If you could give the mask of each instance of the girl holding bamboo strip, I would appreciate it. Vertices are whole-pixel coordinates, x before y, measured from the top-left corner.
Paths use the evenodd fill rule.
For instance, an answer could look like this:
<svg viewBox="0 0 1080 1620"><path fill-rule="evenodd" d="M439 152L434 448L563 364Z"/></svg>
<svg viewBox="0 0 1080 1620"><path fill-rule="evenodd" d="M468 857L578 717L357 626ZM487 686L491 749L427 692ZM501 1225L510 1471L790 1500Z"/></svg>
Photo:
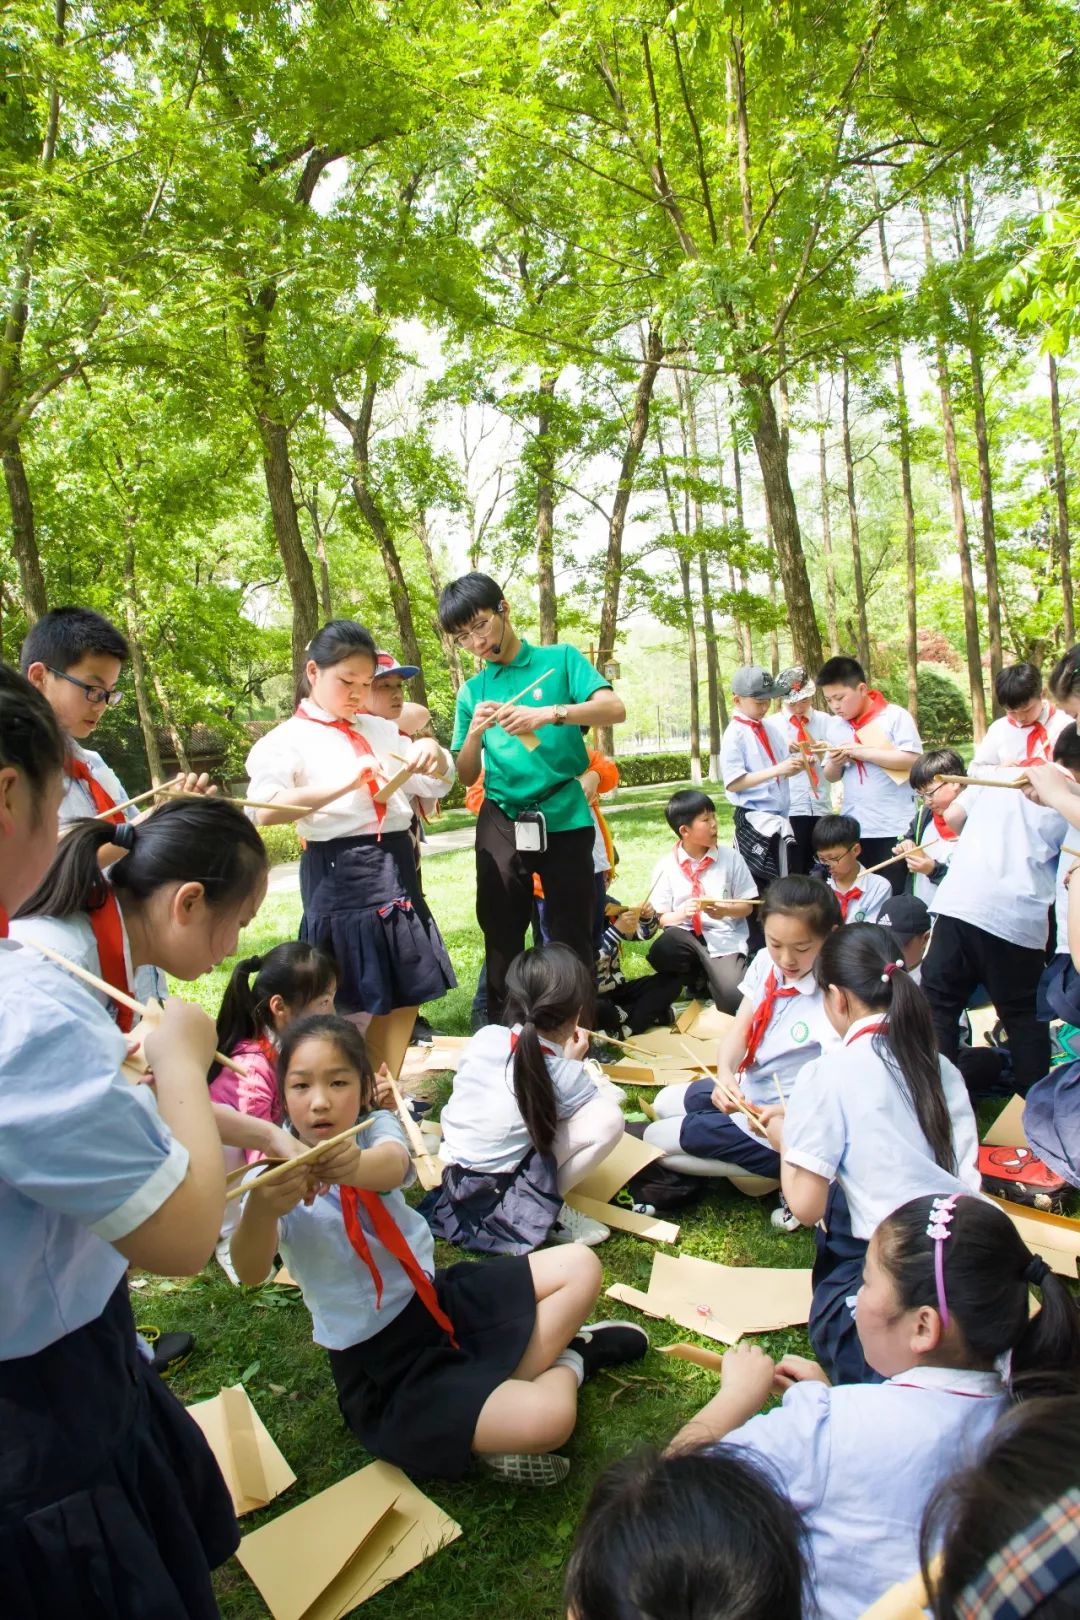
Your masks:
<svg viewBox="0 0 1080 1620"><path fill-rule="evenodd" d="M841 924L840 909L833 893L817 877L791 876L773 882L760 908L767 946L753 958L741 985L742 1005L731 1027L720 1042L717 1078L662 1088L653 1100L659 1118L645 1129L645 1140L665 1149L665 1165L684 1174L728 1177L751 1174L779 1179L780 1157L743 1111L747 1100L764 1123L781 1110L775 1099L775 1076L785 1097L789 1095L799 1071L835 1043L813 967L826 938ZM795 1227L782 1203L773 1220L788 1229Z"/></svg>
<svg viewBox="0 0 1080 1620"><path fill-rule="evenodd" d="M416 1476L461 1477L477 1456L504 1479L543 1485L563 1480L570 1464L554 1452L574 1430L579 1384L593 1371L642 1357L649 1345L644 1331L621 1323L581 1327L601 1285L600 1264L579 1244L436 1271L431 1230L401 1195L414 1176L405 1136L395 1116L381 1112L360 1140L330 1149L315 1166L287 1167L264 1187L253 1186L232 1245L232 1259L243 1282L262 1283L279 1248L312 1313L315 1341L327 1350L344 1419L369 1451ZM290 1125L306 1146L335 1135L375 1106L375 1080L361 1035L347 1019L318 1017L295 1022L283 1035L278 1072ZM327 1193L316 1193L316 1180L330 1184Z"/></svg>
<svg viewBox="0 0 1080 1620"><path fill-rule="evenodd" d="M125 1279L129 1263L168 1276L196 1274L212 1252L224 1204L224 1170L204 1077L215 1042L212 1023L196 1006L170 1000L145 1040L156 1090L130 1086L120 1073L128 1044L100 1003L68 974L13 942L0 949L0 1370L4 1465L0 1482L0 1560L7 1605L31 1616L54 1612L57 1602L75 1611L105 1570L113 1573L104 1602L117 1620L150 1620L168 1613L209 1620L218 1614L208 1571L229 1557L239 1541L230 1497L203 1436L138 1352ZM45 699L15 673L0 666L0 929L45 876L56 843L65 743Z"/></svg>
<svg viewBox="0 0 1080 1620"><path fill-rule="evenodd" d="M351 620L335 620L323 626L310 642L294 713L255 744L247 759L252 799L311 807L307 816L290 809L257 811L259 824L294 823L305 845L301 860L302 938L326 951L338 964L337 1010L367 1030L374 1050L382 1051L395 1038L388 1025L407 1022L409 1034L419 1004L443 995L457 983L445 946L422 892L410 829L413 817L410 794L434 800L445 796L453 780L452 759L433 738L404 742L394 721L365 712L377 667L377 650L368 629ZM415 773L380 803L380 788L401 772L392 756L402 753Z"/></svg>

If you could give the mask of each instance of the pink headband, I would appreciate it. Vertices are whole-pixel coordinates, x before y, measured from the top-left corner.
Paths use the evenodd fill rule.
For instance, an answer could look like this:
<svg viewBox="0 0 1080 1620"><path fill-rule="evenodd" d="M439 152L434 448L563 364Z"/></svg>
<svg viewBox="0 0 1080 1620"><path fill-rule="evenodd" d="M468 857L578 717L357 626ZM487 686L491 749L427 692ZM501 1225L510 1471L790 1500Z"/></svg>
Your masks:
<svg viewBox="0 0 1080 1620"><path fill-rule="evenodd" d="M949 1319L944 1280L944 1243L952 1235L949 1229L961 1194L955 1193L934 1200L926 1233L935 1243L934 1268L935 1284L939 1313L941 1317L943 1330L948 1330Z"/></svg>

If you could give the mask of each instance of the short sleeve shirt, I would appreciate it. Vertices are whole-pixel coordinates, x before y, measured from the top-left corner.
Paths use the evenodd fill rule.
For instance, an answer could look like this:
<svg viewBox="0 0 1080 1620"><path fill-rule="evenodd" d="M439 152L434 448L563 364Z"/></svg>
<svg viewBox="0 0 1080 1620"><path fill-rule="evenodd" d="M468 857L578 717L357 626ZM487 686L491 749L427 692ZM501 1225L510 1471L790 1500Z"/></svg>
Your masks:
<svg viewBox="0 0 1080 1620"><path fill-rule="evenodd" d="M128 795L123 785L99 753L85 749L73 739L67 738L67 747L70 755L85 764L94 778L116 804L122 804ZM98 814L97 809L87 785L65 774L65 788L58 815L59 825L63 828L78 820L92 818ZM120 812L125 819L134 819L140 812L140 807L134 806Z"/></svg>
<svg viewBox="0 0 1080 1620"><path fill-rule="evenodd" d="M41 916L13 920L10 925L10 938L31 944L37 941L64 956L87 971L101 977L102 971L97 943L89 917L86 913L76 913L70 917L60 918ZM125 965L131 995L144 1003L153 999L164 1000L168 993L167 977L161 970L147 963L133 970L127 933L121 922ZM118 1005L103 992L88 989L87 993L97 999L115 1021Z"/></svg>
<svg viewBox="0 0 1080 1620"><path fill-rule="evenodd" d="M1048 912L1055 898L1059 854L1070 828L1056 810L1032 803L1019 791L994 787L968 787L955 802L968 814L961 836L955 842L949 869L930 901L930 911L970 923L1013 944L1040 950L1046 945ZM1007 767L1001 773L1006 779L1016 772ZM982 769L987 776L997 768L987 766Z"/></svg>
<svg viewBox="0 0 1080 1620"><path fill-rule="evenodd" d="M446 1162L491 1175L515 1170L533 1146L514 1092L511 1036L521 1030L492 1025L480 1030L462 1052L450 1097L440 1117L443 1134L441 1157ZM597 1095L597 1087L582 1063L568 1058L544 1040L546 1064L555 1098L557 1118L561 1121L570 1117Z"/></svg>
<svg viewBox="0 0 1080 1620"><path fill-rule="evenodd" d="M790 805L789 779L785 777L772 778L747 789L732 790L729 784L747 774L757 773L788 758L789 750L786 738L772 720L765 720L764 728L769 739L773 757L766 752L753 728L738 718L733 718L723 733L720 758L721 772L728 801L744 809L765 811L784 817L788 817Z"/></svg>
<svg viewBox="0 0 1080 1620"><path fill-rule="evenodd" d="M823 995L812 969L801 978L781 987L797 989L798 995L777 1000L769 1023L758 1047L754 1062L742 1073L741 1089L752 1102L760 1106L778 1101L773 1076L777 1075L786 1098L800 1070L824 1052L838 1048L839 1042L825 1011ZM783 978L764 947L753 958L739 986L740 993L756 1008L763 999L769 974L775 970L779 982ZM737 1115L732 1118L737 1125L745 1116Z"/></svg>
<svg viewBox="0 0 1080 1620"><path fill-rule="evenodd" d="M700 872L699 882L704 897L720 900L741 900L757 898L757 886L738 850L724 847L714 847L708 854L711 864ZM651 895L656 912L661 915L677 909L692 897L693 883L680 866L680 861L689 859L678 846L654 868ZM701 917L702 939L711 956L743 954L747 951L748 931L746 920L742 918L715 918L703 913ZM693 926L689 921L675 925L689 930Z"/></svg>
<svg viewBox="0 0 1080 1620"><path fill-rule="evenodd" d="M491 727L482 737L485 794L510 818L532 808L541 809L551 833L594 826L590 808L577 778L589 767L589 754L579 726L543 726L536 732L540 745L532 751L498 726ZM509 664L488 664L458 692L452 748L456 754L463 744L477 704L487 701L504 702L520 693L531 675L535 681L517 701L524 707L545 707L552 704L581 704L610 685L577 648L565 643L535 648L523 639L517 657Z"/></svg>
<svg viewBox="0 0 1080 1620"><path fill-rule="evenodd" d="M119 1073L127 1043L93 996L60 968L9 942L0 947L0 1301L0 1360L28 1356L98 1318L128 1266L114 1245L153 1215L183 1181L188 1165L188 1151L168 1132L147 1086L131 1086Z"/></svg>
<svg viewBox="0 0 1080 1620"><path fill-rule="evenodd" d="M873 838L901 835L910 823L914 810L914 795L907 782L896 782L878 765L863 761L847 764L842 775L844 813L855 818L864 837ZM923 752L922 744L915 722L909 712L897 705L889 704L871 723L884 733L895 748L917 755ZM856 741L852 726L844 719L834 716L829 719L825 741L838 748Z"/></svg>

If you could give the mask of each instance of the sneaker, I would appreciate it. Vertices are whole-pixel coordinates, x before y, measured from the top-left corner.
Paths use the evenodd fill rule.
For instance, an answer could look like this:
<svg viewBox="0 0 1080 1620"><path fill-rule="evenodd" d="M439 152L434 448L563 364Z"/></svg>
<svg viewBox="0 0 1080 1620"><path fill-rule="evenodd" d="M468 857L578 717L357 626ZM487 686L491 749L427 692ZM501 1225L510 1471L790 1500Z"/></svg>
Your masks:
<svg viewBox="0 0 1080 1620"><path fill-rule="evenodd" d="M603 1223L586 1216L564 1203L550 1231L548 1241L557 1244L580 1243L591 1247L596 1246L610 1237L610 1228Z"/></svg>
<svg viewBox="0 0 1080 1620"><path fill-rule="evenodd" d="M418 1016L415 1021L410 1044L431 1044L437 1036L437 1032L426 1018Z"/></svg>
<svg viewBox="0 0 1080 1620"><path fill-rule="evenodd" d="M781 1193L778 1207L771 1212L770 1221L773 1228L791 1233L799 1230L802 1224L794 1215Z"/></svg>
<svg viewBox="0 0 1080 1620"><path fill-rule="evenodd" d="M220 1238L215 1248L215 1258L231 1284L236 1287L240 1287L240 1280L231 1260L231 1234Z"/></svg>
<svg viewBox="0 0 1080 1620"><path fill-rule="evenodd" d="M570 1461L561 1455L550 1453L529 1454L525 1453L496 1453L492 1454L479 1454L479 1461L504 1482L542 1488L561 1484L568 1476L570 1469Z"/></svg>
<svg viewBox="0 0 1080 1620"><path fill-rule="evenodd" d="M186 1361L194 1349L195 1341L191 1333L183 1331L162 1333L152 1344L153 1355L152 1364L156 1372L163 1377L170 1374Z"/></svg>
<svg viewBox="0 0 1080 1620"><path fill-rule="evenodd" d="M628 1186L624 1186L618 1190L611 1201L615 1205L639 1215L651 1217L656 1216L656 1208L653 1204L636 1201Z"/></svg>
<svg viewBox="0 0 1080 1620"><path fill-rule="evenodd" d="M638 1325L623 1321L609 1320L584 1325L566 1347L568 1351L575 1352L581 1359L585 1380L604 1369L618 1366L642 1359L650 1347L650 1340L645 1330Z"/></svg>

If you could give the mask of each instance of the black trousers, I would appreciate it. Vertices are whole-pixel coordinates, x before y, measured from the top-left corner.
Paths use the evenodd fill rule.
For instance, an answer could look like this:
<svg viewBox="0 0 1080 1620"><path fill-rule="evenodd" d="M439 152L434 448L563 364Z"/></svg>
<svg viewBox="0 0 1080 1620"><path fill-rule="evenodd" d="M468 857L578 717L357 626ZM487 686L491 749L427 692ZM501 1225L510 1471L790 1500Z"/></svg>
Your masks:
<svg viewBox="0 0 1080 1620"><path fill-rule="evenodd" d="M475 845L477 889L476 916L484 936L489 1021L501 1022L506 992L506 972L513 959L522 951L533 912L533 874L539 874L544 889L546 926L550 940L568 945L595 975L594 943L595 895L592 855L595 834L592 826L548 833L545 853L519 852L515 846L515 823L492 801L486 798L478 816Z"/></svg>
<svg viewBox="0 0 1080 1620"><path fill-rule="evenodd" d="M815 815L792 815L790 819L794 837L794 846L789 852L789 871L794 874L809 874L816 860L812 843L813 829L820 818Z"/></svg>
<svg viewBox="0 0 1080 1620"><path fill-rule="evenodd" d="M1013 944L970 923L940 914L936 919L929 949L922 967L921 984L930 1004L941 1053L955 1063L959 1044L961 1015L978 984L984 985L1007 1031L1017 1091L1022 1093L1050 1071L1050 1027L1036 1016L1036 994L1045 962L1045 950Z"/></svg>
<svg viewBox="0 0 1080 1620"><path fill-rule="evenodd" d="M732 1015L738 1011L741 1001L738 986L745 973L747 957L743 954L729 954L718 957L711 957L705 944L689 929L674 926L663 929L650 948L647 959L657 973L679 977L683 985L694 989L702 979L707 983L710 995L719 1010Z"/></svg>
<svg viewBox="0 0 1080 1620"><path fill-rule="evenodd" d="M860 862L864 868L869 868L891 856L895 845L905 837L904 832L899 834L880 837L864 837L860 839L861 849ZM901 859L883 869L880 875L890 883L894 894L904 894L910 875L905 861Z"/></svg>

